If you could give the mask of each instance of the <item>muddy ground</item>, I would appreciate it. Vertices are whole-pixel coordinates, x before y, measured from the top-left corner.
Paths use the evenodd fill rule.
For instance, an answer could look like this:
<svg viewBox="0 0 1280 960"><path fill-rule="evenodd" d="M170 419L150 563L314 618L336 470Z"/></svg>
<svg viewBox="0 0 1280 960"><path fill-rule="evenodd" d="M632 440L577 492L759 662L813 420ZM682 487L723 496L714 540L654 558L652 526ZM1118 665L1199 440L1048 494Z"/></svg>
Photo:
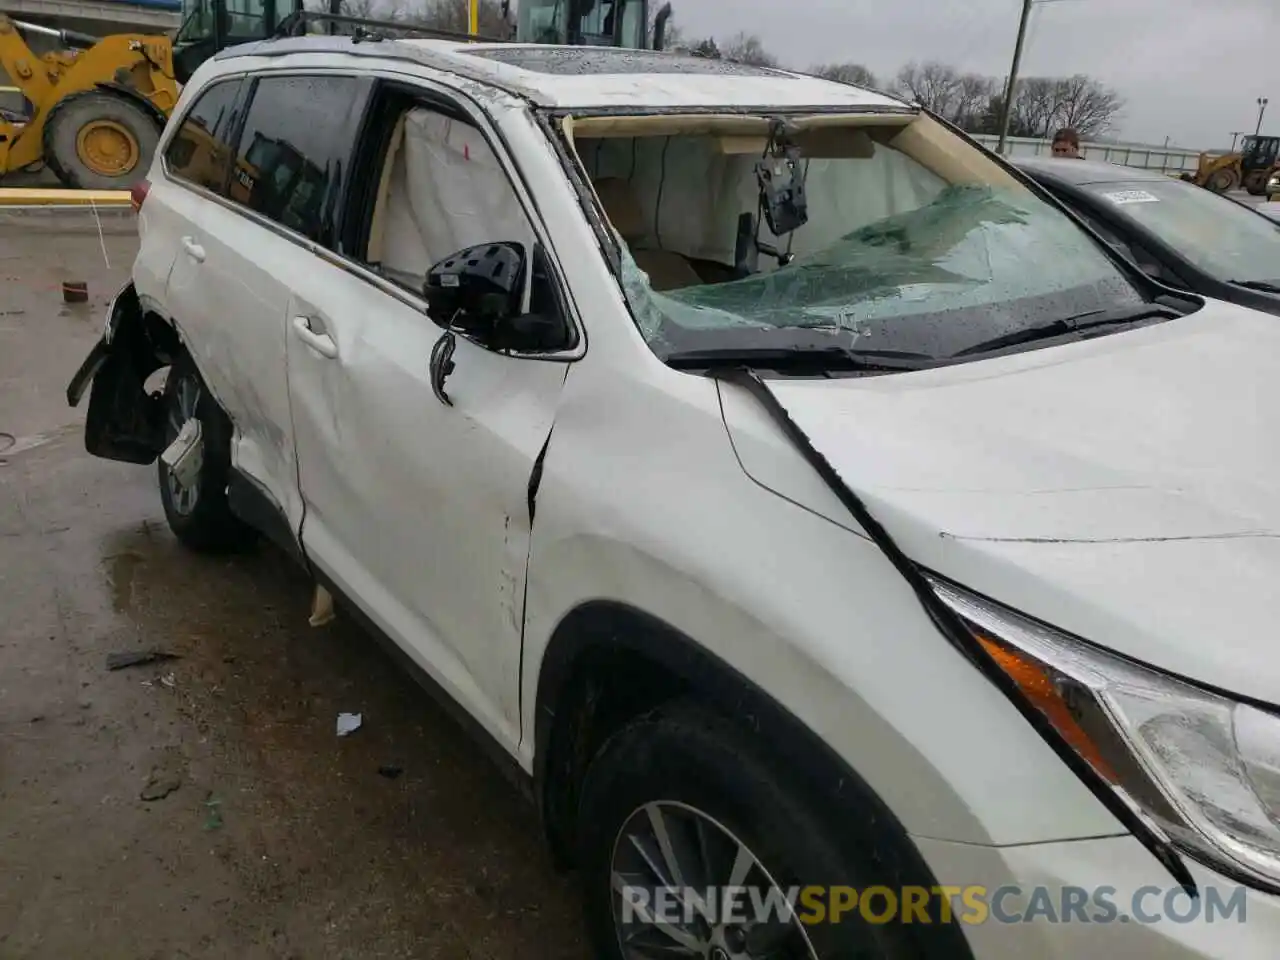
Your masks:
<svg viewBox="0 0 1280 960"><path fill-rule="evenodd" d="M535 813L442 711L359 629L342 620L319 629L308 626L310 584L270 547L234 560L200 558L180 549L164 524L153 469L105 462L83 452L83 411L67 407L64 386L100 332L106 300L126 277L137 241L131 219L103 217L101 237L91 215L0 215L0 958L153 960L176 958L586 958L573 883L553 872L539 840ZM166 663L107 671L108 654L152 648L179 655ZM93 298L88 306L64 306L59 285L65 280L87 280ZM365 725L348 738L334 735L340 711L361 712Z"/></svg>

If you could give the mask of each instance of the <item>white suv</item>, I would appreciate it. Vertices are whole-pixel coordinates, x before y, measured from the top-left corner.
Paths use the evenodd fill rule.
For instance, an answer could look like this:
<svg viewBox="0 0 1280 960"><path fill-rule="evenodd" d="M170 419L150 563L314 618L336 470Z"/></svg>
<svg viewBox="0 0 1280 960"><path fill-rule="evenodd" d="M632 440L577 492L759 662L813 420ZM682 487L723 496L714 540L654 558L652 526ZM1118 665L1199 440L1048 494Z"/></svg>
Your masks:
<svg viewBox="0 0 1280 960"><path fill-rule="evenodd" d="M361 38L299 38L233 49L204 65L185 89L147 182L136 189L142 249L99 343L67 391L74 404L93 380L85 443L98 456L159 465L160 491L174 534L196 550L234 549L262 533L293 554L342 608L405 653L533 795L558 858L580 869L596 957L1263 957L1280 945L1280 663L1273 654L1280 527L1275 411L1280 409L1280 323L1244 309L1177 294L1136 272L1038 188L935 116L878 93L777 71L649 52ZM143 384L168 366L162 394Z"/></svg>

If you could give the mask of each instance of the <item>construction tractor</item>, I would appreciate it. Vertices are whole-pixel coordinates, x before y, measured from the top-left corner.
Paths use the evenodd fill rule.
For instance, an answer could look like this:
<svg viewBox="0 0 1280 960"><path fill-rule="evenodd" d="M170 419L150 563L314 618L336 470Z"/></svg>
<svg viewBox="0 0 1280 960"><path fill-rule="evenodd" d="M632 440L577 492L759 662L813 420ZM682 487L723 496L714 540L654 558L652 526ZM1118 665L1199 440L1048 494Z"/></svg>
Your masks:
<svg viewBox="0 0 1280 960"><path fill-rule="evenodd" d="M649 0L519 0L515 36L516 42L573 45L612 46L640 49L664 49L666 26L672 14L671 3L665 4L655 18L652 39L649 35ZM510 0L504 0L503 14L510 21Z"/></svg>
<svg viewBox="0 0 1280 960"><path fill-rule="evenodd" d="M1280 137L1251 135L1243 138L1240 152L1223 154L1201 153L1197 173L1184 175L1184 179L1217 193L1222 194L1242 187L1253 195L1265 195L1270 177L1280 168Z"/></svg>
<svg viewBox="0 0 1280 960"><path fill-rule="evenodd" d="M0 65L26 106L21 112L11 108L0 112L0 176L45 165L68 187L90 189L128 189L149 167L161 133L184 84L198 66L226 46L263 39L276 33L280 20L301 8L301 0L278 0L284 9L277 12L275 0L184 0L182 25L173 39L165 35L120 34L100 37L32 24L0 14ZM36 36L55 40L61 48L38 56L27 42Z"/></svg>

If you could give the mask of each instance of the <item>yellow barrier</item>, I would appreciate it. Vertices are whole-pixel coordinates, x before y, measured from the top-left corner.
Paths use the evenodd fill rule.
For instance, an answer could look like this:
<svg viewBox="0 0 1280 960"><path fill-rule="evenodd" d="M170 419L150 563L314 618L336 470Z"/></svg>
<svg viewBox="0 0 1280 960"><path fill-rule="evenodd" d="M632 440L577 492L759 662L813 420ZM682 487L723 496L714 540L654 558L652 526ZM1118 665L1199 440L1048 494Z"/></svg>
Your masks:
<svg viewBox="0 0 1280 960"><path fill-rule="evenodd" d="M121 190L84 190L49 188L0 188L0 207L13 206L77 206L118 207L130 205L130 192Z"/></svg>

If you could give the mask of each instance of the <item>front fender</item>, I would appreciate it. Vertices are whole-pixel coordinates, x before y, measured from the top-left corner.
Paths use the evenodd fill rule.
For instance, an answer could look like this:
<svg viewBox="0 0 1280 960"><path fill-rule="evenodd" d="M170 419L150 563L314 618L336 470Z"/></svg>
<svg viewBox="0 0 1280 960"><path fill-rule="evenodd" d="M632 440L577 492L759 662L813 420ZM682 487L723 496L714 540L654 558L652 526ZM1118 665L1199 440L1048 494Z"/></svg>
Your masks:
<svg viewBox="0 0 1280 960"><path fill-rule="evenodd" d="M562 670L560 625L582 606L605 600L643 612L704 649L711 660L728 665L832 751L917 836L980 844L1040 842L1124 832L1119 824L992 684L942 637L905 579L868 538L762 488L745 474L726 433L714 384L679 374L658 389L615 368L589 372L586 358L570 375L546 458L529 565L522 677L522 763L536 770L536 732L540 711L539 688L544 669ZM752 455L777 457L776 472L813 470L778 433ZM757 429L766 434L777 429L762 417ZM618 642L606 632L595 643Z"/></svg>

